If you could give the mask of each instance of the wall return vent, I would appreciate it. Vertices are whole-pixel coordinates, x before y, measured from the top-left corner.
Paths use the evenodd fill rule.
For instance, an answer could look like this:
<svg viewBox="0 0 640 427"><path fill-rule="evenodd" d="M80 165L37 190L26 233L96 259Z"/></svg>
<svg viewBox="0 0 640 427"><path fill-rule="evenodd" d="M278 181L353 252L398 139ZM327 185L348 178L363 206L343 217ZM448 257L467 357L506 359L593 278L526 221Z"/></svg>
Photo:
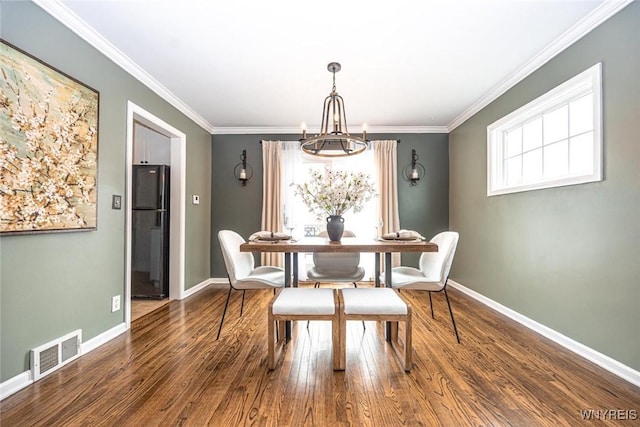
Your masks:
<svg viewBox="0 0 640 427"><path fill-rule="evenodd" d="M34 382L68 363L69 362L79 357L81 353L82 333L81 329L72 332L33 349L31 351L30 364Z"/></svg>

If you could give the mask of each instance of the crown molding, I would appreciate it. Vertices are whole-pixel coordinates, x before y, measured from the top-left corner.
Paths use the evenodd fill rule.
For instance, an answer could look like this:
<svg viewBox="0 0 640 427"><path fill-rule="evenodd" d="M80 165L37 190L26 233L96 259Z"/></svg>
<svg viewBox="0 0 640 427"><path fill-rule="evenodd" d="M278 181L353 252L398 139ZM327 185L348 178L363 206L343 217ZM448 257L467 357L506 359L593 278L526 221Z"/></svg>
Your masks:
<svg viewBox="0 0 640 427"><path fill-rule="evenodd" d="M301 127L216 127L212 133L215 135L232 134L294 134L301 135ZM367 129L367 134L380 134L391 133L402 134L413 133L417 134L436 133L448 133L448 128L445 126L369 126ZM319 133L319 127L307 129L307 133ZM357 136L359 133L350 132Z"/></svg>
<svg viewBox="0 0 640 427"><path fill-rule="evenodd" d="M542 50L522 67L516 71L473 104L447 126L448 132L452 131L478 112L557 55L587 34L632 2L634 0L606 0L591 12L561 35L553 42Z"/></svg>
<svg viewBox="0 0 640 427"><path fill-rule="evenodd" d="M33 2L154 92L211 134L293 134L300 133L300 127L215 127L197 113L107 40L58 0L33 0ZM561 52L632 2L634 0L606 0L595 9L540 52L522 67L478 100L446 126L406 126L396 127L390 126L370 127L367 133L449 133Z"/></svg>
<svg viewBox="0 0 640 427"><path fill-rule="evenodd" d="M33 0L33 2L84 40L155 93L188 117L209 133L213 133L214 127L186 104L139 66L121 51L103 37L67 7L58 0Z"/></svg>
<svg viewBox="0 0 640 427"><path fill-rule="evenodd" d="M266 126L260 127L232 127L216 126L212 134L214 135L235 134L301 134L301 127L279 127L275 126L271 127Z"/></svg>
<svg viewBox="0 0 640 427"><path fill-rule="evenodd" d="M400 133L413 133L417 134L440 133L448 133L448 129L447 126L369 126L367 130L368 134Z"/></svg>

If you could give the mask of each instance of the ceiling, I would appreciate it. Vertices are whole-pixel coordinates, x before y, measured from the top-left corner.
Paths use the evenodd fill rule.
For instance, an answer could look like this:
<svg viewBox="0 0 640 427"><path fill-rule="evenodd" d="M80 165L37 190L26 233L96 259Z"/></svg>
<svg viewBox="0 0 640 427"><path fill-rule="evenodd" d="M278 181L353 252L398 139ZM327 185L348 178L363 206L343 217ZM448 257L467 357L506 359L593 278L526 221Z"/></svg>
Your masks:
<svg viewBox="0 0 640 427"><path fill-rule="evenodd" d="M337 92L344 97L350 133L359 133L364 122L370 131L416 132L449 131L630 1L577 0L517 1L498 0L450 1L371 0L367 1L328 0L312 2L296 0L172 0L92 0L34 0L41 6L212 133L296 132L303 121L312 132L320 125L323 99L331 92L332 76L326 65L333 60L342 63L342 70L336 74Z"/></svg>

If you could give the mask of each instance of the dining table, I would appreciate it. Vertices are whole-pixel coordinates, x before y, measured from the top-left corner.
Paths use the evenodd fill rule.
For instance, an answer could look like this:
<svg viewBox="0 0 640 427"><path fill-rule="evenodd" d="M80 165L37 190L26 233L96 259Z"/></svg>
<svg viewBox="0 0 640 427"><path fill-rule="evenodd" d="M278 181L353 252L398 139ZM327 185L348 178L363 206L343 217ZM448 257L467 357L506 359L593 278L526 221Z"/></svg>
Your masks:
<svg viewBox="0 0 640 427"><path fill-rule="evenodd" d="M344 237L339 241L331 241L326 237L307 237L300 239L279 239L253 240L240 245L240 252L271 252L284 253L285 287L298 286L298 253L367 253L384 254L384 283L385 287L391 287L392 253L409 253L438 252L437 244L421 239L390 239L374 238ZM375 256L375 277L374 282L376 287L380 287L380 277L381 265L380 256ZM390 324L386 324L386 338L389 342L391 337L390 330ZM286 329L286 339L290 340L291 335L290 323Z"/></svg>

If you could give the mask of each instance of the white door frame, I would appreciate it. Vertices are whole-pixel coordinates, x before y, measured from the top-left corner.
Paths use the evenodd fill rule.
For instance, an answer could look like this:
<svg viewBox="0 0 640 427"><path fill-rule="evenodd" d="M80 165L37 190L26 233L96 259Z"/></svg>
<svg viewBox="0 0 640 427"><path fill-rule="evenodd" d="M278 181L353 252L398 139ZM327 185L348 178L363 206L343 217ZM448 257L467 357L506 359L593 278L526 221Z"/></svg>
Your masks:
<svg viewBox="0 0 640 427"><path fill-rule="evenodd" d="M170 214L169 295L170 299L184 299L185 253L185 211L186 189L186 135L172 126L128 100L127 109L126 176L126 222L125 226L126 238L125 263L125 288L124 307L126 328L129 329L131 324L131 275L132 217L131 211L132 195L132 181L134 120L145 125L170 139L171 149L170 194Z"/></svg>

